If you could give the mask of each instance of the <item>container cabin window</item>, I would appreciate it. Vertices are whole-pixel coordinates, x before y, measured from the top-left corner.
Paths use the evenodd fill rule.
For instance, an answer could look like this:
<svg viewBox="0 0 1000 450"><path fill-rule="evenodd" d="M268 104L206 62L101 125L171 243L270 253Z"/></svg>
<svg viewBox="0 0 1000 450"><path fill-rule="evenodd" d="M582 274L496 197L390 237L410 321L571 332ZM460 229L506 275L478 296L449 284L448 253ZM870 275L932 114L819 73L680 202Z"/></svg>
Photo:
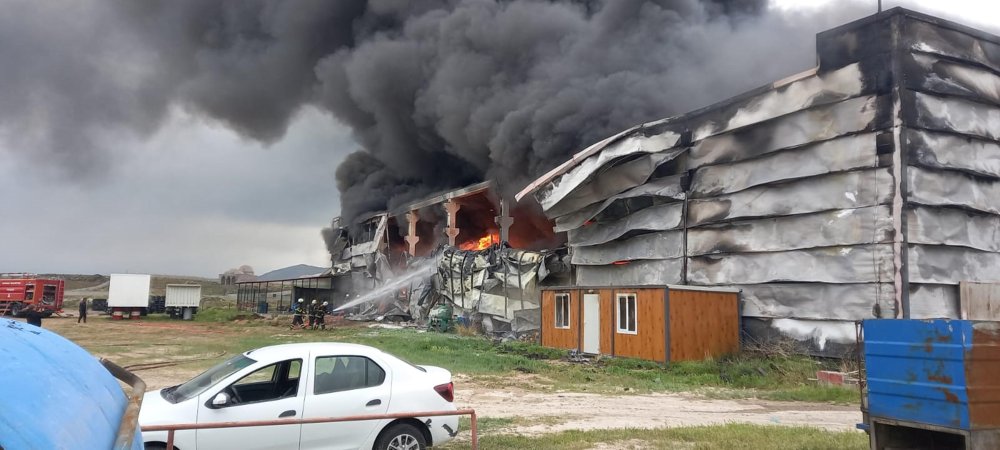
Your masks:
<svg viewBox="0 0 1000 450"><path fill-rule="evenodd" d="M623 334L637 334L636 301L636 294L632 293L626 294L617 294L617 332Z"/></svg>
<svg viewBox="0 0 1000 450"><path fill-rule="evenodd" d="M555 294L555 328L564 329L570 329L570 297L568 293Z"/></svg>

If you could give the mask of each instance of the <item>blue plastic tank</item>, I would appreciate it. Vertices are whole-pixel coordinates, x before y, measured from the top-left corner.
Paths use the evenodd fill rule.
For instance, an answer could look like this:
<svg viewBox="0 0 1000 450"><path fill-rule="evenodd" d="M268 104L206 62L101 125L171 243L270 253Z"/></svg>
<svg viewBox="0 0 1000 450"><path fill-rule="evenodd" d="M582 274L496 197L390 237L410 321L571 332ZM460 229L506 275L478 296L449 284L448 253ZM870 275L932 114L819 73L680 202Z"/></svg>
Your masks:
<svg viewBox="0 0 1000 450"><path fill-rule="evenodd" d="M0 319L0 447L5 450L52 449L109 450L114 446L128 401L125 392L113 375L90 353L68 340L50 331L10 319ZM129 448L135 450L142 450L141 434L137 430Z"/></svg>

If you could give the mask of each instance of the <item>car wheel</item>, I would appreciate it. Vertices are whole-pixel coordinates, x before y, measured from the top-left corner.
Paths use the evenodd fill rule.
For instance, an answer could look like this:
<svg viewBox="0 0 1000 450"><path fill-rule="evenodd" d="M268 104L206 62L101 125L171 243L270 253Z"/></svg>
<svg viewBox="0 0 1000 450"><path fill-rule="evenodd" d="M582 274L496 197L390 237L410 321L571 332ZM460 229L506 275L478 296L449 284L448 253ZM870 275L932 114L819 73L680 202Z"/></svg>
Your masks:
<svg viewBox="0 0 1000 450"><path fill-rule="evenodd" d="M10 314L15 317L19 317L22 307L23 306L19 303L13 303L10 308Z"/></svg>
<svg viewBox="0 0 1000 450"><path fill-rule="evenodd" d="M165 444L155 443L149 443L144 445L144 450L166 450L166 446Z"/></svg>
<svg viewBox="0 0 1000 450"><path fill-rule="evenodd" d="M416 427L409 424L401 423L393 426L381 435L375 446L375 450L424 450L426 447L426 441L422 432Z"/></svg>

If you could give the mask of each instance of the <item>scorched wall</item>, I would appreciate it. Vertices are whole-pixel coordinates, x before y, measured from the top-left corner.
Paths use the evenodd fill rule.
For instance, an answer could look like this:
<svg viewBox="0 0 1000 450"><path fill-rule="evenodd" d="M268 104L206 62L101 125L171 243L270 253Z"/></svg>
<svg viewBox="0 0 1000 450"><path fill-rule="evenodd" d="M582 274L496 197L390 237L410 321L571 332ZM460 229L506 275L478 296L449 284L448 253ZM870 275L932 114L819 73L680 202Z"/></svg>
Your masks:
<svg viewBox="0 0 1000 450"><path fill-rule="evenodd" d="M663 285L735 286L743 290L745 329L757 336L785 335L828 350L828 344L854 342L854 320L873 317L958 317L959 281L1000 282L1000 38L953 23L897 8L817 35L818 67L693 113L636 126L590 147L525 190L534 194L559 231L567 231L578 285Z"/></svg>

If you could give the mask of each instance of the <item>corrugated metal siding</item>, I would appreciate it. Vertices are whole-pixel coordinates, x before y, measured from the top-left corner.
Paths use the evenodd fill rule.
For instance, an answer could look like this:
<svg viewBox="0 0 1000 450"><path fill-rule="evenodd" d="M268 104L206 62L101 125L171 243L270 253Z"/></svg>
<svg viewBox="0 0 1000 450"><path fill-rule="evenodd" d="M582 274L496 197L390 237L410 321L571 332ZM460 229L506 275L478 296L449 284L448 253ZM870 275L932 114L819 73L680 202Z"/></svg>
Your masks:
<svg viewBox="0 0 1000 450"><path fill-rule="evenodd" d="M171 284L166 286L166 295L165 306L170 307L199 307L201 298L201 285L175 285Z"/></svg>

